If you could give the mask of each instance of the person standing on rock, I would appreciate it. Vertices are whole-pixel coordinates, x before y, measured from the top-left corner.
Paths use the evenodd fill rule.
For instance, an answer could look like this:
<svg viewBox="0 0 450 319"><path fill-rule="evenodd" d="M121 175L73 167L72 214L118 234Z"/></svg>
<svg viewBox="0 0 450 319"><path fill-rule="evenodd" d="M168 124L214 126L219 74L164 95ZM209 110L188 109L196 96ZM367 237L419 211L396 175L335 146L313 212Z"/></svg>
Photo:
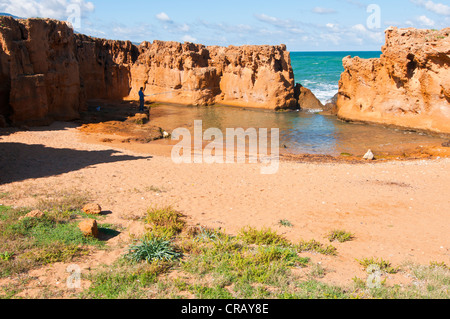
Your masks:
<svg viewBox="0 0 450 319"><path fill-rule="evenodd" d="M139 93L140 103L139 112L144 112L144 104L145 100L144 89L145 88L141 87Z"/></svg>

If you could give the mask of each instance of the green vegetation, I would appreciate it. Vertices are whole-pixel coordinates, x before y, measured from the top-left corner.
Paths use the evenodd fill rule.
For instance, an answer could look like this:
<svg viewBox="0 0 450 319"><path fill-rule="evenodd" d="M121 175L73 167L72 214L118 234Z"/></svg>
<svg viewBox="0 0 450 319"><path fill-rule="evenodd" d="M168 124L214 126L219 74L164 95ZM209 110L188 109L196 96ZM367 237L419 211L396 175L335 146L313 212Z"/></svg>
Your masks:
<svg viewBox="0 0 450 319"><path fill-rule="evenodd" d="M182 219L182 215L169 206L160 208L156 207L149 209L145 221L151 228L151 232L152 236L160 237L165 238L171 238L177 235L182 231L185 226L185 223Z"/></svg>
<svg viewBox="0 0 450 319"><path fill-rule="evenodd" d="M368 258L357 261L366 269L375 263L382 272L382 285L376 288L368 288L367 278L355 278L353 285L342 287L326 284L320 281L330 272L320 263L313 263L310 258L302 256L302 252L313 252L328 255L327 260L337 254L336 247L324 245L314 240L294 244L268 227L260 230L250 227L242 228L235 237L220 229L188 226L182 215L171 207L149 208L145 220L148 231L129 245L128 249L114 264L101 266L97 269L83 271L81 279L90 281L89 287L83 290L73 290L72 297L98 299L164 299L187 298L216 299L359 299L449 298L450 270L446 264L441 262L431 262L430 266L402 265L402 269L393 267L391 263L382 259ZM103 248L104 243L94 239L84 238L77 230L76 211L71 213L54 211L47 212L43 218L22 218L30 210L19 210L0 206L0 273L2 277L18 274L39 266L60 261L69 261L88 252L90 248ZM0 298L16 298L18 293L27 286L27 279L23 275L17 284L6 284L0 288ZM410 283L389 287L386 273L393 274L408 271ZM114 225L103 224L101 230L114 232ZM42 294L55 297L56 292L47 290ZM340 236L334 236L332 241L339 240Z"/></svg>
<svg viewBox="0 0 450 319"><path fill-rule="evenodd" d="M398 272L399 272L400 268L396 267L397 268L392 267L390 262L382 259L382 258L377 259L373 258L365 258L361 260L357 260L361 266L362 265L366 270L369 266L373 265L378 266L381 271L390 274L394 274Z"/></svg>
<svg viewBox="0 0 450 319"><path fill-rule="evenodd" d="M337 241L341 243L342 243L353 240L354 238L354 234L347 232L343 230L333 230L328 236L329 241L332 242Z"/></svg>
<svg viewBox="0 0 450 319"><path fill-rule="evenodd" d="M138 241L138 243L134 244L129 247L128 252L125 256L127 258L131 261L137 263L144 261L148 263L152 263L154 261L171 261L176 259L181 256L171 245L170 241L159 238L145 238L142 240Z"/></svg>
<svg viewBox="0 0 450 319"><path fill-rule="evenodd" d="M36 218L24 217L30 211L26 209L14 209L10 207L2 207L1 212L0 235L0 277L6 277L15 274L23 273L40 266L57 262L67 262L78 256L85 254L89 251L89 247L105 248L105 243L95 238L86 238L79 229L77 220L74 217L75 212L67 213L59 213L55 211L46 212L44 216L40 218ZM100 231L109 230L108 225L101 225Z"/></svg>
<svg viewBox="0 0 450 319"><path fill-rule="evenodd" d="M121 259L109 267L105 267L94 273L88 275L86 279L92 282L91 286L85 291L81 292L81 298L102 299L135 299L148 297L145 288L153 285L158 282L158 276L162 274L167 273L171 265L163 262L141 263L128 263Z"/></svg>
<svg viewBox="0 0 450 319"><path fill-rule="evenodd" d="M265 228L261 230L256 229L251 227L244 227L239 233L238 238L245 242L246 244L267 245L279 245L284 246L289 245L288 241L284 238L273 231L269 228Z"/></svg>
<svg viewBox="0 0 450 319"><path fill-rule="evenodd" d="M312 240L308 241L301 241L297 246L298 251L301 252L313 252L325 255L333 255L331 256L337 255L337 249L333 246L331 245L325 246L319 242L315 240Z"/></svg>
<svg viewBox="0 0 450 319"><path fill-rule="evenodd" d="M71 214L76 212L79 213L85 204L89 202L89 197L87 194L79 192L75 190L69 190L71 191L60 192L49 197L51 198L39 199L37 204L36 209L43 211L51 212L55 212L61 214Z"/></svg>
<svg viewBox="0 0 450 319"><path fill-rule="evenodd" d="M285 220L280 220L279 223L280 226L287 227L293 227L293 224L288 220L283 219Z"/></svg>

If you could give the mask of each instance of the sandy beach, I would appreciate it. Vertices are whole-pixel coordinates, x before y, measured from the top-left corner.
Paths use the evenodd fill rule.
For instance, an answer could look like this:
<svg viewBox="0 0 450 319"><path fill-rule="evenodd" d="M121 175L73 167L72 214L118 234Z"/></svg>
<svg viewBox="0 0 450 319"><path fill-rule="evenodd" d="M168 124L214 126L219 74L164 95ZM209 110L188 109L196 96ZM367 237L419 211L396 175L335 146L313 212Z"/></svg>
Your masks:
<svg viewBox="0 0 450 319"><path fill-rule="evenodd" d="M78 130L77 124L58 122L49 127L33 128L26 131L2 131L0 135L0 193L11 194L8 198L0 200L0 204L18 207L33 207L39 199L46 198L62 193L87 193L92 202L99 203L108 214L104 222L119 225L123 230L120 235L110 240L111 249L85 258L81 263L86 269L113 262L120 256L132 236L142 234L144 225L138 219L144 216L149 207L169 204L186 216L189 224L218 228L235 235L243 226L269 227L293 242L314 239L328 245L327 234L332 230L343 229L356 235L354 240L343 244L332 243L338 250L338 256L307 254L315 263L319 263L329 271L321 281L336 284L349 284L355 276L364 276L364 271L356 260L371 257L387 259L395 265L411 262L427 265L432 261L449 263L450 259L449 225L450 183L450 158L423 160L376 162L354 164L282 161L278 173L273 175L260 175L260 164L174 164L168 155L167 146L150 144L123 147L98 142ZM34 272L35 277L55 285L55 278L64 278L67 265L57 264ZM389 275L388 284L410 280L401 274ZM294 226L288 229L279 225L279 220L289 220Z"/></svg>

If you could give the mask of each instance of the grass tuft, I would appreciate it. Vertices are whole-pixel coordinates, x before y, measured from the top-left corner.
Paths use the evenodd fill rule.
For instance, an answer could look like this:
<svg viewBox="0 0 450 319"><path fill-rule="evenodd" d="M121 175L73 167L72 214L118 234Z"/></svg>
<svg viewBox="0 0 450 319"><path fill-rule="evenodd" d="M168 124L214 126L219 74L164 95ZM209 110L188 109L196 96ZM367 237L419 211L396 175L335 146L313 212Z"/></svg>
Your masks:
<svg viewBox="0 0 450 319"><path fill-rule="evenodd" d="M343 230L333 230L328 236L329 241L332 242L337 241L341 243L342 243L353 240L354 238L354 234L347 232Z"/></svg>
<svg viewBox="0 0 450 319"><path fill-rule="evenodd" d="M333 246L331 245L325 246L319 242L315 240L311 240L309 241L302 241L296 246L299 252L313 252L325 255L330 255L334 256L337 255L337 249Z"/></svg>
<svg viewBox="0 0 450 319"><path fill-rule="evenodd" d="M155 237L153 238L145 238L130 246L126 255L124 257L132 262L137 263L144 261L151 263L155 261L173 261L181 257L181 254L176 251L172 245L170 241Z"/></svg>
<svg viewBox="0 0 450 319"><path fill-rule="evenodd" d="M239 232L238 237L247 244L264 245L272 245L289 246L290 244L285 238L273 231L269 228L265 228L260 230L250 227L245 227Z"/></svg>
<svg viewBox="0 0 450 319"><path fill-rule="evenodd" d="M155 235L164 238L171 238L181 233L183 230L186 224L184 220L182 220L183 215L176 211L170 206L167 207L157 208L152 208L148 210L146 219L145 220L146 223L151 226L151 231L153 237Z"/></svg>
<svg viewBox="0 0 450 319"><path fill-rule="evenodd" d="M281 226L286 227L293 227L293 225L289 220L283 219L285 220L280 220L278 224Z"/></svg>
<svg viewBox="0 0 450 319"><path fill-rule="evenodd" d="M374 258L365 258L361 260L356 259L362 267L366 270L368 267L373 265L378 266L381 271L391 274L395 274L399 272L400 268L398 267L392 267L390 262L381 258L378 259Z"/></svg>

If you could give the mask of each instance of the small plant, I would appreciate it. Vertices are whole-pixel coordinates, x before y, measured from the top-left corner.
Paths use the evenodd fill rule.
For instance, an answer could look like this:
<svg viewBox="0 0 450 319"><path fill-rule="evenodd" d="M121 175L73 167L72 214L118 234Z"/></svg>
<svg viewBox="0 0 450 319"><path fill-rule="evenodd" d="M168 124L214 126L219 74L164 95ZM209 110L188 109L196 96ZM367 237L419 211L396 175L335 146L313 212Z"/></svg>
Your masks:
<svg viewBox="0 0 450 319"><path fill-rule="evenodd" d="M14 253L4 252L2 253L0 253L0 260L7 261L9 261L14 255Z"/></svg>
<svg viewBox="0 0 450 319"><path fill-rule="evenodd" d="M281 260L291 267L298 266L306 266L309 262L309 258L299 257L297 253L294 249L277 246L270 246L268 247L259 247L258 252L255 256L255 260L258 264L262 264L266 263L267 264L274 261L279 261Z"/></svg>
<svg viewBox="0 0 450 319"><path fill-rule="evenodd" d="M353 240L354 238L354 234L347 232L343 230L334 230L329 234L328 238L330 242L338 241L338 242L342 243Z"/></svg>
<svg viewBox="0 0 450 319"><path fill-rule="evenodd" d="M172 261L177 259L181 256L172 246L170 241L160 238L155 237L153 238L145 238L137 243L130 246L126 255L125 254L125 258L135 263L146 261L147 263L151 263L155 261Z"/></svg>
<svg viewBox="0 0 450 319"><path fill-rule="evenodd" d="M280 226L287 227L293 227L293 224L288 220L280 220L279 223Z"/></svg>
<svg viewBox="0 0 450 319"><path fill-rule="evenodd" d="M152 226L152 234L161 237L170 238L182 232L185 226L185 222L181 218L183 217L179 212L175 211L172 207L168 206L169 207L157 208L153 208L149 209L145 222Z"/></svg>
<svg viewBox="0 0 450 319"><path fill-rule="evenodd" d="M269 228L265 228L261 230L256 229L251 227L244 227L239 233L238 238L242 239L245 243L249 244L264 245L279 245L284 246L289 245L288 241L283 237L279 235L273 231Z"/></svg>
<svg viewBox="0 0 450 319"><path fill-rule="evenodd" d="M450 267L445 264L447 263L441 262L432 261L431 263L430 261L430 267L435 268L442 268L448 270L450 270Z"/></svg>
<svg viewBox="0 0 450 319"><path fill-rule="evenodd" d="M225 237L220 231L221 230L217 230L205 227L201 227L197 232L195 236L195 240L198 241L215 241Z"/></svg>
<svg viewBox="0 0 450 319"><path fill-rule="evenodd" d="M320 264L317 264L313 265L309 274L309 277L312 278L321 278L325 277L326 272L324 267Z"/></svg>
<svg viewBox="0 0 450 319"><path fill-rule="evenodd" d="M167 190L163 188L158 187L152 185L152 186L147 187L146 186L145 191L149 192L162 193L168 192L167 191Z"/></svg>
<svg viewBox="0 0 450 319"><path fill-rule="evenodd" d="M302 241L297 245L297 249L301 252L314 252L325 255L337 255L337 250L334 246L330 245L325 247L319 242L315 240L312 240L308 241Z"/></svg>
<svg viewBox="0 0 450 319"><path fill-rule="evenodd" d="M393 268L395 267L392 267L390 262L382 259L382 258L377 259L373 258L367 258L360 260L356 259L362 267L366 270L369 266L374 265L378 266L380 270L390 274L396 274L400 270L399 267Z"/></svg>

